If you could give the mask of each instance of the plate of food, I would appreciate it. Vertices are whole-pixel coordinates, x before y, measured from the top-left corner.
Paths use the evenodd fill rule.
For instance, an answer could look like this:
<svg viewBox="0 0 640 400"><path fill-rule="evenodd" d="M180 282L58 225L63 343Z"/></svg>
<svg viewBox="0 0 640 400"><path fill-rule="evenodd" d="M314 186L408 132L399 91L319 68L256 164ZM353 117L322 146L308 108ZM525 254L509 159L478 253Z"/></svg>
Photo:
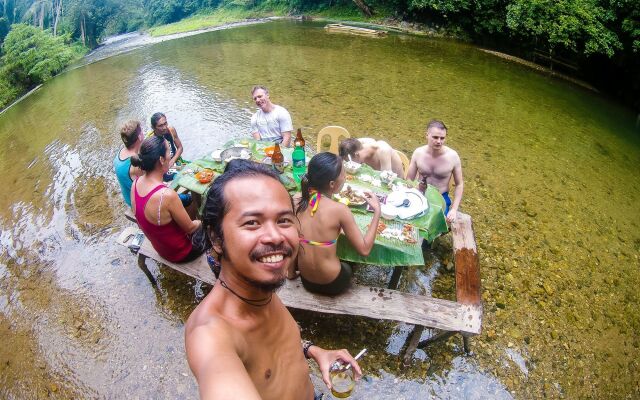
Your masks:
<svg viewBox="0 0 640 400"><path fill-rule="evenodd" d="M208 183L212 181L214 175L214 171L209 169L204 169L194 174L194 176L200 183L204 184Z"/></svg>
<svg viewBox="0 0 640 400"><path fill-rule="evenodd" d="M417 243L417 236L414 232L413 226L408 224L404 224L401 228L399 227L395 228L386 226L381 229L380 224L377 230L378 235L384 238L389 239L393 239L401 241L409 244L413 244Z"/></svg>
<svg viewBox="0 0 640 400"><path fill-rule="evenodd" d="M348 205L352 205L356 206L361 205L365 205L366 201L363 189L354 185L346 184L341 191L334 196L340 201Z"/></svg>
<svg viewBox="0 0 640 400"><path fill-rule="evenodd" d="M220 158L227 163L234 159L243 159L247 160L251 159L251 152L245 147L241 147L237 146L226 149L220 153Z"/></svg>

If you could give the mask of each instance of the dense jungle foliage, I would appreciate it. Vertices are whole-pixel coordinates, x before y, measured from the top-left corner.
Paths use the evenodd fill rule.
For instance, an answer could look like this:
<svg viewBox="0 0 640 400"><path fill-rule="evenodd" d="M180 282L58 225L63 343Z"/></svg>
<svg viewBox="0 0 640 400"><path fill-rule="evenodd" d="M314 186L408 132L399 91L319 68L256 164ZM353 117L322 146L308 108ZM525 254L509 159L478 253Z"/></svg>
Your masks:
<svg viewBox="0 0 640 400"><path fill-rule="evenodd" d="M205 14L219 8L257 10L262 14L320 14L349 19L358 13L360 20L376 22L383 21L418 23L439 34L452 35L486 46L524 57L585 80L640 110L640 1L636 0L0 0L0 40L3 44L0 71L0 108L5 106L20 93L46 80L82 54L81 48L90 49L97 46L102 37L174 22L196 14Z"/></svg>

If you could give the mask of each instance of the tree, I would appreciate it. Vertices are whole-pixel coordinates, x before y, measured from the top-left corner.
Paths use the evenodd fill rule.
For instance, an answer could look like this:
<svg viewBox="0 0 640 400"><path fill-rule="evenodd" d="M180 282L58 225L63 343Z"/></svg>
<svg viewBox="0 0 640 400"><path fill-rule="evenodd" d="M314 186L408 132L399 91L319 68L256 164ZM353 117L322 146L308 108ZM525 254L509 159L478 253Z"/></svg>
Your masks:
<svg viewBox="0 0 640 400"><path fill-rule="evenodd" d="M9 23L6 17L0 17L0 45L4 40L4 39L8 33L10 28Z"/></svg>
<svg viewBox="0 0 640 400"><path fill-rule="evenodd" d="M558 47L570 50L587 56L600 53L612 57L617 49L621 49L622 45L617 35L608 28L607 24L615 20L615 16L610 7L605 8L599 5L597 0L512 0L507 9L507 25L516 36L526 36L538 39L546 44L551 52Z"/></svg>
<svg viewBox="0 0 640 400"><path fill-rule="evenodd" d="M72 50L64 43L62 38L53 36L47 32L26 24L13 24L2 46L3 52L2 60L3 64L2 73L10 83L16 86L28 88L34 86L47 80L57 73L63 70L73 58Z"/></svg>
<svg viewBox="0 0 640 400"><path fill-rule="evenodd" d="M113 17L121 12L122 3L111 0L67 0L65 17L66 21L65 24L74 37L80 40L85 46L94 47L98 45L98 40Z"/></svg>

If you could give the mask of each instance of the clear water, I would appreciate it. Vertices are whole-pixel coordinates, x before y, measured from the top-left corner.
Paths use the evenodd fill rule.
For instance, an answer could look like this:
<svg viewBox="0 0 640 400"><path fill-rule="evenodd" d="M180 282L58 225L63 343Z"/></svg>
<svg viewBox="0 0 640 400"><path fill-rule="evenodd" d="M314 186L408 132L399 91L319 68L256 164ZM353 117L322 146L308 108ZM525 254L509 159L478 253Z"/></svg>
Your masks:
<svg viewBox="0 0 640 400"><path fill-rule="evenodd" d="M252 104L249 91L255 83L269 86L274 102L287 107L310 144L324 125L342 125L354 136L380 137L407 154L424 142L424 127L429 118L441 118L449 127L448 144L461 154L466 182L462 210L472 216L480 252L485 312L483 334L472 340L473 355L464 357L459 337L416 352L412 366L403 370L398 356L411 327L350 317L331 317L294 311L306 336L327 347L370 348L362 363L369 377L359 383L352 397L368 399L558 397L632 398L640 396L639 304L640 196L640 136L634 114L602 96L452 41L395 35L379 39L325 33L320 24L281 21L214 32L157 44L77 69L55 78L33 95L0 116L0 230L0 398L56 397L61 398L98 397L197 398L197 388L186 363L183 346L183 322L209 288L166 268L150 267L159 276L160 290L153 290L127 250L113 243L119 231L128 225L111 162L120 145L117 126L131 117L143 120L146 127L151 113L164 110L182 138L187 159L205 155L230 138L248 135ZM427 255L427 266L407 270L401 283L404 289L452 299L454 286L448 237L442 238ZM357 277L365 283L381 283L388 271L371 269ZM313 382L322 387L316 372Z"/></svg>

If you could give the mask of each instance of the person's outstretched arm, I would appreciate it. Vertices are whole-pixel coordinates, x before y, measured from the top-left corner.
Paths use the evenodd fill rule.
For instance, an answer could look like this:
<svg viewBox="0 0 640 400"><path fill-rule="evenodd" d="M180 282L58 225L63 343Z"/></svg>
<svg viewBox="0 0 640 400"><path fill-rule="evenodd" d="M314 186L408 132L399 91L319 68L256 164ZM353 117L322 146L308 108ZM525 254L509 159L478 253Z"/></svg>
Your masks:
<svg viewBox="0 0 640 400"><path fill-rule="evenodd" d="M188 363L198 383L200 399L207 400L218 400L237 399L260 400L261 398L236 350L236 346L231 335L220 321L212 321L206 324L201 325L186 333L185 342Z"/></svg>
<svg viewBox="0 0 640 400"><path fill-rule="evenodd" d="M351 212L347 206L341 207L340 213L340 223L346 237L357 252L364 257L368 256L374 244L380 217L380 204L375 194L369 193L365 193L365 198L367 202L374 210L372 221L368 228L366 233L363 236Z"/></svg>
<svg viewBox="0 0 640 400"><path fill-rule="evenodd" d="M180 157L183 152L183 146L174 127L169 127L170 132L173 137L174 143L176 147L176 152L171 160L171 165L174 165L175 163Z"/></svg>

